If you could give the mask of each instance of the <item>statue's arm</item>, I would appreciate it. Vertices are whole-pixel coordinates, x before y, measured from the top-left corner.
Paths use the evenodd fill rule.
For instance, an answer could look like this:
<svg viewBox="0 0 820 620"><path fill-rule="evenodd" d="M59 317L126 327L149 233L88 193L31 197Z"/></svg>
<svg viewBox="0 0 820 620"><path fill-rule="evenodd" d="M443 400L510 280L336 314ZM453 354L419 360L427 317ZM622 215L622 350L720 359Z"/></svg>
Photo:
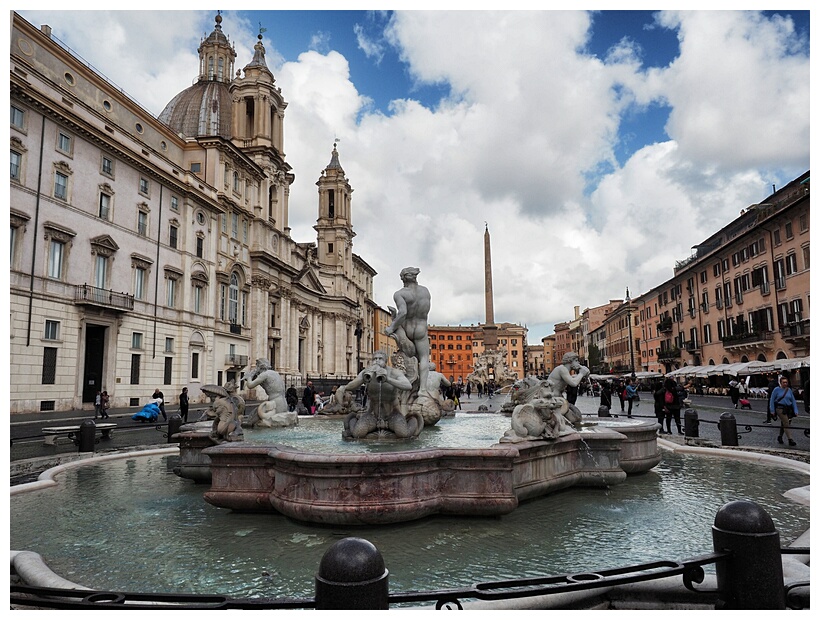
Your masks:
<svg viewBox="0 0 820 620"><path fill-rule="evenodd" d="M412 390L412 385L408 378L402 373L396 370L392 372L388 372L386 376L386 380L393 386L403 390Z"/></svg>
<svg viewBox="0 0 820 620"><path fill-rule="evenodd" d="M590 371L587 367L582 366L576 375L571 375L569 370L565 369L562 373L563 378L565 382L573 387L578 387L584 378L588 375Z"/></svg>
<svg viewBox="0 0 820 620"><path fill-rule="evenodd" d="M391 325L387 327L385 331L387 335L393 334L403 323L407 315L407 305L402 293L402 291L399 291L394 294L394 301L396 304L396 313L393 318Z"/></svg>

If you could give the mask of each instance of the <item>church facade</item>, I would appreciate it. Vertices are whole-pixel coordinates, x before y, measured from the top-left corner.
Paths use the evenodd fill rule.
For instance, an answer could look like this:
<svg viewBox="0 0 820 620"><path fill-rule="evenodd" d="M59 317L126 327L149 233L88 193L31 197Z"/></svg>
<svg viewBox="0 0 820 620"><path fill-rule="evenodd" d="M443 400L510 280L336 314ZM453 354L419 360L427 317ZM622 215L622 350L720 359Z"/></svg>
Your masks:
<svg viewBox="0 0 820 620"><path fill-rule="evenodd" d="M107 390L113 406L141 406L158 386L172 405L184 386L194 402L204 399L199 386L236 379L258 358L267 358L288 383L301 383L309 376L353 378L359 358L370 359L378 308L372 298L374 270L353 251L352 188L344 173L335 144L318 181L316 239L302 243L292 239L288 221L288 199L295 176L286 159L283 138L287 103L266 63L261 34L249 63L236 72L236 54L217 17L213 31L199 45L200 68L193 85L172 98L157 118L57 42L46 25L39 29L13 13L11 32L10 331L11 413L93 407L96 391Z"/></svg>

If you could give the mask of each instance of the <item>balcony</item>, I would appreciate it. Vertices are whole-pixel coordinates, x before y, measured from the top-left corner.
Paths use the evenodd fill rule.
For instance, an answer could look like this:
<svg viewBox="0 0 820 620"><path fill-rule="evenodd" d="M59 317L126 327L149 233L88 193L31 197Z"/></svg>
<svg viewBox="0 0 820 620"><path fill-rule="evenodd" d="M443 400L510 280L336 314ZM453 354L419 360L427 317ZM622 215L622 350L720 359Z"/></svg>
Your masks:
<svg viewBox="0 0 820 620"><path fill-rule="evenodd" d="M657 330L660 332L672 332L672 324L673 323L672 318L669 317L664 319L657 323Z"/></svg>
<svg viewBox="0 0 820 620"><path fill-rule="evenodd" d="M231 323L229 327L230 327L230 333L232 334L241 335L242 333L242 326L236 323Z"/></svg>
<svg viewBox="0 0 820 620"><path fill-rule="evenodd" d="M681 350L677 347L673 347L671 348L659 348L656 350L658 362L677 360L681 357Z"/></svg>
<svg viewBox="0 0 820 620"><path fill-rule="evenodd" d="M808 349L810 340L810 318L798 321L789 323L780 328L781 335L785 341L798 348L804 348Z"/></svg>
<svg viewBox="0 0 820 620"><path fill-rule="evenodd" d="M685 350L689 353L695 353L700 351L701 347L697 342L688 341L684 343Z"/></svg>
<svg viewBox="0 0 820 620"><path fill-rule="evenodd" d="M245 355L227 354L225 360L225 365L230 366L242 368L247 367L248 363L248 356Z"/></svg>
<svg viewBox="0 0 820 620"><path fill-rule="evenodd" d="M745 332L721 337L721 341L727 350L747 350L751 351L763 348L770 348L773 346L774 332L770 330L757 330L755 331Z"/></svg>
<svg viewBox="0 0 820 620"><path fill-rule="evenodd" d="M134 309L134 296L124 293L118 293L84 284L76 286L75 291L75 304L93 306L110 309L125 311L130 311Z"/></svg>

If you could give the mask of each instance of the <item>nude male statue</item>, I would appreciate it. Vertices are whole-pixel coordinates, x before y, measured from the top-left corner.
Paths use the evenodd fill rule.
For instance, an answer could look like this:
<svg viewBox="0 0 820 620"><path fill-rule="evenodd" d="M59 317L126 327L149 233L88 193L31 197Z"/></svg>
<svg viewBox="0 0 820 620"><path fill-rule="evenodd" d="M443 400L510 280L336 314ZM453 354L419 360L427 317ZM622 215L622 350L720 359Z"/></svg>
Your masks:
<svg viewBox="0 0 820 620"><path fill-rule="evenodd" d="M267 399L261 403L251 416L248 422L248 426L272 426L270 418L277 413L283 413L288 411L287 403L285 399L285 384L278 372L272 369L269 361L264 358L259 358L256 363L256 367L248 373L246 387L253 388L260 386L266 391Z"/></svg>
<svg viewBox="0 0 820 620"><path fill-rule="evenodd" d="M564 394L567 386L577 387L590 372L588 368L581 365L578 354L574 352L568 352L563 356L562 363L553 370L548 377L547 382L554 396L563 400L565 399ZM569 406L569 410L566 415L567 419L574 425L581 420L581 412L572 403L567 403ZM570 374L572 370L577 371L575 375Z"/></svg>
<svg viewBox="0 0 820 620"><path fill-rule="evenodd" d="M429 346L427 326L427 318L431 305L431 298L429 290L417 283L418 268L408 267L399 272L404 286L394 294L393 298L397 308L390 308L393 319L391 325L386 328L385 333L395 338L399 347L406 355L417 359L419 372L419 394L427 394L428 388L427 376L429 369Z"/></svg>

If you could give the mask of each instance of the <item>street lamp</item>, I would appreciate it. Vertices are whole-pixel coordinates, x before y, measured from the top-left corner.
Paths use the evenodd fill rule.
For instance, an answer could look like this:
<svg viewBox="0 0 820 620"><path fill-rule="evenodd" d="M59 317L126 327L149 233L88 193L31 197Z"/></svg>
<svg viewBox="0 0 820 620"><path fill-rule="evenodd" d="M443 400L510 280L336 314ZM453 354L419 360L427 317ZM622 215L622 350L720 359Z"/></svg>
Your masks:
<svg viewBox="0 0 820 620"><path fill-rule="evenodd" d="M630 296L628 286L626 289L626 299L628 315L628 333L629 341L630 363L631 374L633 379L635 379L635 367L633 343L632 331L631 304Z"/></svg>
<svg viewBox="0 0 820 620"><path fill-rule="evenodd" d="M354 333L356 337L357 345L357 373L362 371L361 356L361 341L363 333L363 323L361 317L361 308L358 303L356 307L357 316L358 316Z"/></svg>

